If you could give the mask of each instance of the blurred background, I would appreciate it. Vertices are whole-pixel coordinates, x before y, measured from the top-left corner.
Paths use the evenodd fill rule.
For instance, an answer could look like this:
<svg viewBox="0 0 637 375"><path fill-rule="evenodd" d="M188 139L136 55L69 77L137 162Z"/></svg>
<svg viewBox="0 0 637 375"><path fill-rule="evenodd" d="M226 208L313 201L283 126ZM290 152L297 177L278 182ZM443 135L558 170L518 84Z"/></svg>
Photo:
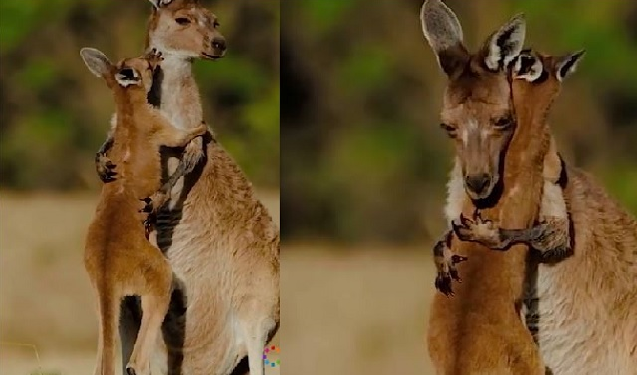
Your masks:
<svg viewBox="0 0 637 375"><path fill-rule="evenodd" d="M451 165L452 145L437 124L445 80L421 31L418 15L422 0L283 0L279 11L279 0L202 0L218 15L230 47L226 59L194 64L209 123L255 185L275 219L279 222L279 179L284 198L280 205L284 215L281 290L282 296L281 355L285 374L432 374L424 343L430 299L434 292L430 251L432 240L446 227L442 215L447 175ZM95 46L115 58L140 54L150 5L144 0L61 0L37 1L1 0L0 13L0 375L37 373L33 349L6 343L36 344L45 374L85 374L93 371L97 326L91 294L81 260L84 238L100 185L93 169L93 155L105 137L113 104L106 86L87 71L78 54L80 47ZM614 197L637 214L637 74L637 4L623 0L590 1L584 0L447 0L463 25L466 44L475 51L487 36L518 11L527 14L527 45L555 55L586 47L588 53L552 108L551 123L565 160L594 174ZM282 144L279 148L279 108L281 113ZM280 81L283 87L279 106Z"/></svg>
<svg viewBox="0 0 637 375"><path fill-rule="evenodd" d="M430 253L433 241L446 227L442 214L446 182L452 159L452 144L438 125L445 79L421 30L418 13L423 0L291 0L282 2L281 54L282 108L282 209L284 239L282 292L283 304L284 371L294 374L432 374L424 343L434 276ZM631 213L637 213L637 46L637 2L621 0L590 1L586 0L447 0L461 21L467 46L475 52L485 39L518 11L527 13L527 45L549 54L563 54L583 48L588 52L574 75L566 81L549 119L560 149L567 162L590 171Z"/></svg>
<svg viewBox="0 0 637 375"><path fill-rule="evenodd" d="M81 47L92 46L104 51L113 61L142 53L151 3L143 0L59 0L39 1L1 0L0 8L0 375L18 375L36 373L37 363L32 348L7 343L24 343L37 346L45 374L84 375L93 371L97 341L97 323L92 295L82 262L83 247L87 227L93 215L101 184L96 174L93 161L95 153L105 138L114 106L111 94L103 82L88 71L78 54ZM257 192L278 222L279 218L279 74L280 8L278 0L202 0L218 17L229 48L225 58L213 62L199 61L195 63L195 73L203 99L205 119L257 188Z"/></svg>

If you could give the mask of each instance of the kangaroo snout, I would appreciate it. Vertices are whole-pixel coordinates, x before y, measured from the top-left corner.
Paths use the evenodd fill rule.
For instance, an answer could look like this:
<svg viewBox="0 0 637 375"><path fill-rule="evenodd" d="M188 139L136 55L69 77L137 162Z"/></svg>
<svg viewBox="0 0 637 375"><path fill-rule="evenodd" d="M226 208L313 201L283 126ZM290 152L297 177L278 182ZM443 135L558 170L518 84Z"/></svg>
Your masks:
<svg viewBox="0 0 637 375"><path fill-rule="evenodd" d="M490 174L483 173L482 174L468 175L465 178L465 185L468 190L469 194L475 199L479 199L486 198L489 192L488 189L491 184L492 179Z"/></svg>
<svg viewBox="0 0 637 375"><path fill-rule="evenodd" d="M219 35L220 36L215 36L212 41L212 46L214 53L215 57L223 57L227 48L226 40L223 36Z"/></svg>

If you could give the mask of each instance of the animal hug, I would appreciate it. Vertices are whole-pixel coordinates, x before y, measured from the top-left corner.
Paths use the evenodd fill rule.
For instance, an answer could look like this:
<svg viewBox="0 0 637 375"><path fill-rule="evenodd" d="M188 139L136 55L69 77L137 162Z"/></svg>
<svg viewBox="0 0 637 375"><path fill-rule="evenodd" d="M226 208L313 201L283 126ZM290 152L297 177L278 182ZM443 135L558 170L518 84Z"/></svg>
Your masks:
<svg viewBox="0 0 637 375"><path fill-rule="evenodd" d="M517 15L489 36L477 52L471 53L463 41L463 31L457 16L441 0L426 0L421 9L420 18L424 35L448 79L441 111L442 128L447 131L455 146L455 164L450 176L445 214L450 227L433 249L437 274L435 285L440 292L434 298L427 337L429 353L438 374L573 374L634 374L637 369L637 221L623 208L587 173L571 165L560 156L547 121L551 105L556 100L564 80L573 73L584 52L580 51L560 56L552 56L524 47L526 24L523 14Z"/></svg>
<svg viewBox="0 0 637 375"><path fill-rule="evenodd" d="M520 13L491 34L474 53L464 44L462 27L455 13L440 0L425 0L420 12L421 29L447 79L440 116L442 126L455 146L455 162L449 178L445 213L449 226L432 248L437 275L427 337L428 352L438 375L487 374L534 375L637 374L637 220L607 194L598 181L560 156L548 119L551 106L585 54L583 50L556 56L525 47L526 21ZM251 375L264 375L263 351L280 326L280 231L255 193L250 182L204 120L201 99L192 69L194 60L213 61L225 57L228 46L217 17L197 0L152 0L145 46L141 55L117 60L92 47L79 51L89 71L103 81L112 94L115 109L107 139L96 155L96 170L104 185L86 239L84 263L95 295L99 334L96 375L115 375L117 342L121 342L121 370L127 374L228 375L246 355Z"/></svg>
<svg viewBox="0 0 637 375"><path fill-rule="evenodd" d="M226 41L220 32L218 18L196 0L149 0L152 6L144 52L141 56L112 62L105 54L95 48L82 48L81 55L90 72L103 80L112 93L116 108L107 140L96 155L96 169L104 183L94 217L87 234L84 262L95 294L99 323L98 353L95 375L115 375L117 335L121 339L122 370L129 375L149 375L152 368L168 374L229 374L246 354L251 374L264 375L263 350L279 327L279 231L265 208L255 196L252 186L231 156L225 151L204 121L199 91L192 72L194 59L213 60L221 58L226 54Z"/></svg>

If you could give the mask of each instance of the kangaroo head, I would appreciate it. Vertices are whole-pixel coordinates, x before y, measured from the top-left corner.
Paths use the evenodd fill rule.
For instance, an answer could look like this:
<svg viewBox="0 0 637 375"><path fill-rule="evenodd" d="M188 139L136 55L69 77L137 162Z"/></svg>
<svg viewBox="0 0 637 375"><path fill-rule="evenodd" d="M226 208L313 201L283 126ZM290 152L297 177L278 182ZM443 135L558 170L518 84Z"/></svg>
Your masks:
<svg viewBox="0 0 637 375"><path fill-rule="evenodd" d="M563 80L574 72L580 59L584 56L585 51L583 50L561 56L548 56L532 50L523 50L512 62L510 68L513 103L517 104L516 112L526 111L532 111L531 116L539 116L543 117L547 115L553 101L559 94Z"/></svg>
<svg viewBox="0 0 637 375"><path fill-rule="evenodd" d="M147 48L155 48L165 54L189 58L195 58L214 59L223 57L226 50L226 40L218 30L219 24L215 15L207 9L201 6L198 0L149 0L154 7L148 25Z"/></svg>
<svg viewBox="0 0 637 375"><path fill-rule="evenodd" d="M463 31L456 15L440 0L426 0L422 7L420 16L423 30L426 39L437 56L439 64L448 77L441 113L442 126L454 141L457 159L462 171L465 190L470 198L475 201L485 200L491 196L500 179L504 154L515 129L515 121L507 66L521 52L525 36L525 21L522 14L515 16L487 39L477 53L469 53L463 42Z"/></svg>
<svg viewBox="0 0 637 375"><path fill-rule="evenodd" d="M125 91L130 93L139 92L144 99L151 88L153 80L153 73L156 68L162 59L161 55L154 50L150 53L139 57L123 59L116 64L112 64L106 55L97 49L91 48L82 48L80 53L88 69L96 76L104 79L109 87L116 92L121 91Z"/></svg>

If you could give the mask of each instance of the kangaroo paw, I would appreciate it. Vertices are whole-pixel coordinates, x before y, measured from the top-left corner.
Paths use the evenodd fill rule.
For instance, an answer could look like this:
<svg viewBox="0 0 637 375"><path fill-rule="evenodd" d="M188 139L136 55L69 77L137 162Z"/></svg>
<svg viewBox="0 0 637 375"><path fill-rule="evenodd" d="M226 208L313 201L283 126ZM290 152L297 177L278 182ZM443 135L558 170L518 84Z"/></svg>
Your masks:
<svg viewBox="0 0 637 375"><path fill-rule="evenodd" d="M451 224L454 232L459 239L463 241L477 242L496 250L504 249L509 245L509 241L502 236L499 228L491 220L483 219L479 213L474 213L473 218L470 219L461 214L459 221L454 220Z"/></svg>
<svg viewBox="0 0 637 375"><path fill-rule="evenodd" d="M150 213L154 211L154 207L152 199L148 197L144 198L138 199L143 202L144 202L144 207L138 211L141 213Z"/></svg>
<svg viewBox="0 0 637 375"><path fill-rule="evenodd" d="M452 297L455 295L452 289L452 280L451 275L447 272L448 273L443 272L439 272L435 280L435 285L436 289L448 297Z"/></svg>
<svg viewBox="0 0 637 375"><path fill-rule="evenodd" d="M450 235L447 235L445 240L439 241L434 248L434 255L437 271L437 275L435 281L435 286L437 290L449 297L454 295L452 288L453 281L462 282L462 280L459 275L456 265L467 260L467 257L455 254L452 253L450 247Z"/></svg>
<svg viewBox="0 0 637 375"><path fill-rule="evenodd" d="M103 153L97 153L95 159L95 164L97 173L101 180L105 183L111 182L116 180L117 172L115 172L116 165Z"/></svg>

